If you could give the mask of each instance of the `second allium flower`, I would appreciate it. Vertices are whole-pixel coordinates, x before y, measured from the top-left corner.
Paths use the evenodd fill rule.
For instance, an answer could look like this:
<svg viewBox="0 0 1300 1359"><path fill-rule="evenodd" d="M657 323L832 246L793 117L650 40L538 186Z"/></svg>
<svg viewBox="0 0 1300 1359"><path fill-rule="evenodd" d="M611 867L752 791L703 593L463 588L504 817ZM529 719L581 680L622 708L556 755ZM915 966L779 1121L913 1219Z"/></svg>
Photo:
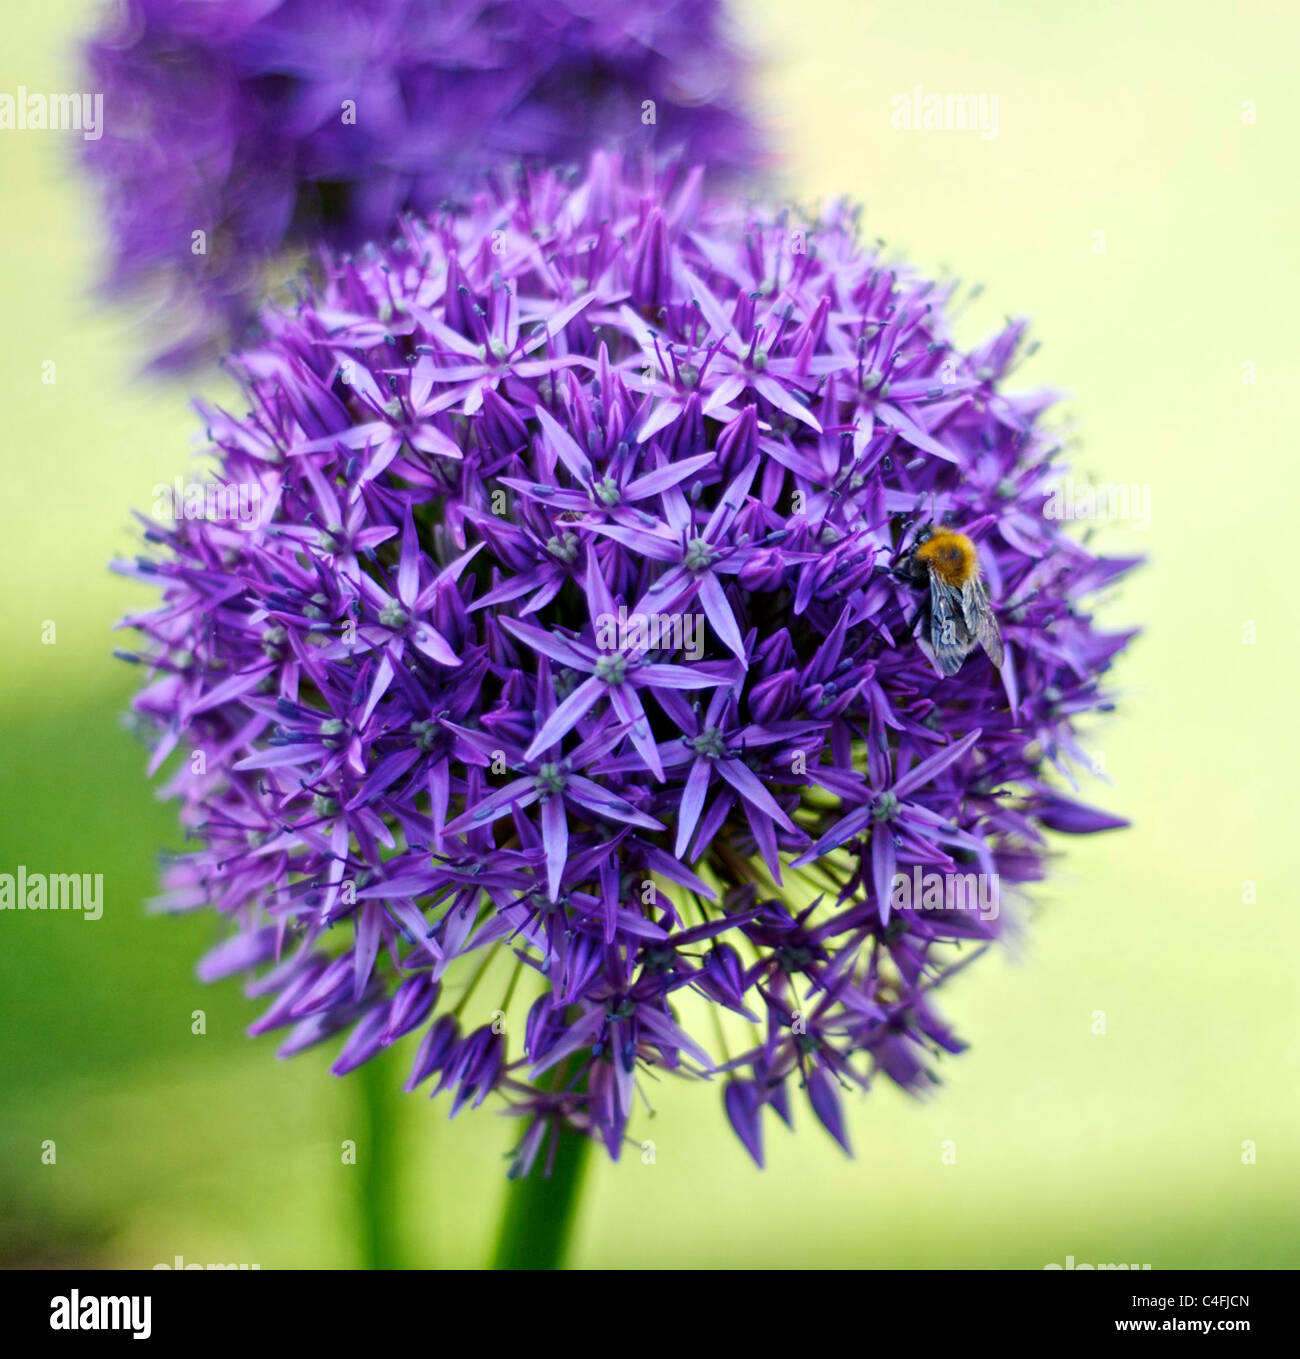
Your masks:
<svg viewBox="0 0 1300 1359"><path fill-rule="evenodd" d="M87 54L88 78L105 96L105 136L86 145L86 162L103 192L112 253L109 283L120 292L141 292L158 305L154 341L166 363L185 364L241 331L282 254L326 242L347 247L389 238L401 211L429 212L478 190L493 170L520 162L560 167L581 162L599 146L685 156L725 174L754 169L760 141L743 108L744 63L732 43L719 0L303 0L121 0Z"/></svg>

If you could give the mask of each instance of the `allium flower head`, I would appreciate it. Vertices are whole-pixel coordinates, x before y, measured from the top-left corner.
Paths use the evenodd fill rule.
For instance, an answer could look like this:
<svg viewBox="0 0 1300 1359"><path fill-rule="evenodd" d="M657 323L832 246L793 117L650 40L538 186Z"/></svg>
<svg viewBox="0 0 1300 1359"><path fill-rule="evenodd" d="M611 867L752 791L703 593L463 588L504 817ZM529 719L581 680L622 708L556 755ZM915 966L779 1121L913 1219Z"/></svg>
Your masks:
<svg viewBox="0 0 1300 1359"><path fill-rule="evenodd" d="M951 290L886 266L857 242L855 213L837 205L818 218L702 202L698 173L667 181L601 156L581 183L539 172L459 213L408 223L393 248L326 257L295 311L266 313L265 342L233 357L250 412L205 411L222 483L255 488L256 522L180 517L149 529L154 554L125 569L162 590L162 608L137 618L152 678L135 707L160 734L152 766L187 750L172 784L197 847L169 867L167 905L220 912L225 936L199 969L206 979L244 970L266 1007L253 1032L287 1028L286 1054L345 1032L334 1071L345 1072L417 1032L410 1085L449 1093L452 1112L496 1093L527 1122L516 1166L527 1169L559 1122L600 1137L616 1157L635 1106L660 1070L713 1079L740 1140L761 1162L764 1108L791 1121L797 1096L847 1146L841 1096L880 1075L915 1093L935 1082L933 1057L962 1047L935 1009L935 990L995 937L1048 856L1044 830L1092 831L1122 824L1066 796L1078 718L1107 704L1100 681L1128 637L1096 629L1086 601L1132 563L1093 557L1043 511L1057 445L1039 425L1051 398L1002 390L1024 330L1017 322L970 354L953 347L943 315ZM904 566L916 541L945 523L975 542L1006 650L1000 672L978 649L944 677L924 641L925 596ZM998 883L1000 910L968 910L901 887L927 875Z"/></svg>
<svg viewBox="0 0 1300 1359"><path fill-rule="evenodd" d="M104 32L87 50L89 77L105 95L105 136L87 144L87 161L104 188L113 253L110 283L121 291L151 291L170 329L164 360L184 364L242 326L265 280L268 261L285 251L326 241L348 248L388 236L400 211L430 212L478 187L492 167L519 161L563 165L582 162L595 146L674 154L730 172L754 167L759 139L740 107L744 65L729 38L719 0L271 0L121 0Z"/></svg>

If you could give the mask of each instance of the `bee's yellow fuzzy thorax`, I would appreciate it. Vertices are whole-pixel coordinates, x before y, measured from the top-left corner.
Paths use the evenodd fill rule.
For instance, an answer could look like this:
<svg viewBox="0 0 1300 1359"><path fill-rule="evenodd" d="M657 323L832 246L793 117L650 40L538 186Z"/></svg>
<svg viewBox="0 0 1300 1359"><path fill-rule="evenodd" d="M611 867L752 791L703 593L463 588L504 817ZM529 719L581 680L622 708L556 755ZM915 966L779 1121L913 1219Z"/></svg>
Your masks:
<svg viewBox="0 0 1300 1359"><path fill-rule="evenodd" d="M969 538L962 534L944 529L938 529L916 549L915 556L946 584L960 589L978 570L978 560L976 548Z"/></svg>

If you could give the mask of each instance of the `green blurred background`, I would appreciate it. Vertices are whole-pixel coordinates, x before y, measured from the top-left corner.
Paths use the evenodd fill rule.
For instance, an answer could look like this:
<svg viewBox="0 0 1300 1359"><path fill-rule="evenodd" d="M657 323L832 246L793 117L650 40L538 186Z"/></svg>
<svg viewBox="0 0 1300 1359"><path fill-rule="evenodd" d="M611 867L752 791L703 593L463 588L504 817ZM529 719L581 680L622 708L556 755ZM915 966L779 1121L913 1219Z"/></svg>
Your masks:
<svg viewBox="0 0 1300 1359"><path fill-rule="evenodd" d="M851 1113L856 1158L845 1160L803 1110L797 1135L769 1128L769 1169L756 1171L726 1129L718 1086L663 1083L635 1131L656 1143L656 1162L593 1166L572 1255L583 1266L1029 1266L1066 1260L1148 1262L1154 1267L1300 1265L1300 1052L1293 892L1287 880L1296 765L1293 559L1294 418L1285 398L1300 377L1294 325L1297 108L1294 76L1300 17L1291 3L990 3L749 0L737 16L763 54L762 93L802 200L846 192L867 202L866 230L929 271L948 269L989 287L961 329L970 341L1011 313L1030 313L1043 346L1022 380L1069 389L1081 477L1151 486L1151 528L1106 525L1104 545L1153 559L1105 616L1148 629L1121 668L1122 710L1084 738L1115 785L1093 796L1136 821L1128 833L1067 841L1024 937L949 988L943 1008L973 1048L948 1064L939 1097L916 1103L881 1082ZM146 344L87 297L101 241L93 203L70 170L76 145L53 134L0 132L0 385L4 398L0 523L0 870L103 872L104 918L0 914L0 1260L141 1267L174 1259L346 1268L366 1258L356 1168L339 1163L344 1138L372 1150L358 1078L331 1078L325 1050L280 1064L269 1040L242 1036L255 1011L235 982L200 988L193 961L215 937L211 920L147 918L159 849L175 842L172 811L143 780L144 753L119 723L137 674L109 659L111 622L144 597L104 567L135 544L127 511L188 466L195 429L186 386L131 381ZM485 1110L448 1123L444 1106L395 1094L404 1070L388 1063L376 1078L393 1120L393 1232L413 1263L472 1266L487 1258L513 1125ZM79 89L70 49L93 9L81 0L50 0L6 12L0 91ZM891 98L923 91L997 94L999 134L895 129ZM207 1035L191 1035L193 1010L206 1011Z"/></svg>

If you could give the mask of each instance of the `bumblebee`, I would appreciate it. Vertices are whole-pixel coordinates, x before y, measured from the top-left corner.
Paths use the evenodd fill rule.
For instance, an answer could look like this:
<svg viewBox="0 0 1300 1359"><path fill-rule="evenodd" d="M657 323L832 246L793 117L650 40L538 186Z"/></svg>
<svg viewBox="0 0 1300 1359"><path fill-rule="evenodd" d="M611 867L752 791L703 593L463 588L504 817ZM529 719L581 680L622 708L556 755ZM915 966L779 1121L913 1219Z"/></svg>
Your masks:
<svg viewBox="0 0 1300 1359"><path fill-rule="evenodd" d="M969 537L940 525L922 530L908 562L908 573L916 584L930 583L929 619L930 640L939 669L946 678L955 675L976 645L981 646L995 667L1000 669L1004 659L1003 640L980 572L977 549Z"/></svg>

